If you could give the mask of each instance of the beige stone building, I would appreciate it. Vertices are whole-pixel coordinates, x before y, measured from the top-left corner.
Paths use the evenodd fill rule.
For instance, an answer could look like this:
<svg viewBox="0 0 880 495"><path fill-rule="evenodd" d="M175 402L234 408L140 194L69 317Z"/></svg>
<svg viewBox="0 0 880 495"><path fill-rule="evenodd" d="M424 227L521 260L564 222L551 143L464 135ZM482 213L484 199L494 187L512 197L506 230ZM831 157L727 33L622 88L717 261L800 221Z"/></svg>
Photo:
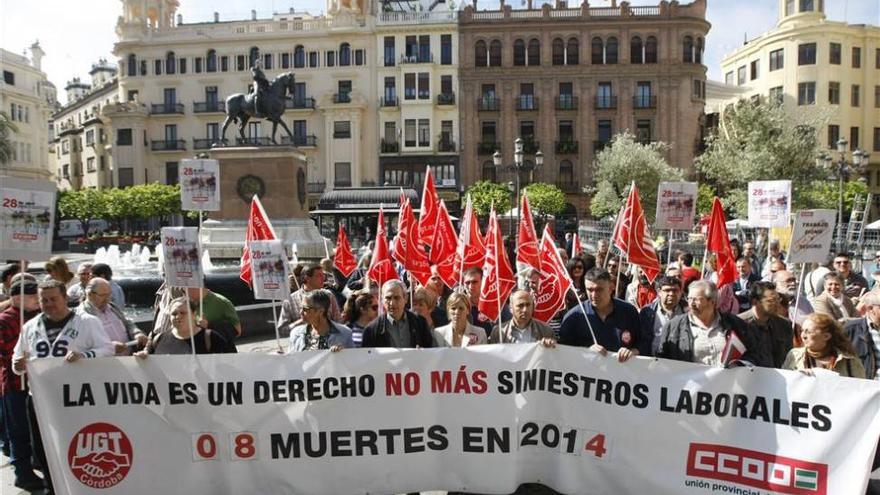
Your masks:
<svg viewBox="0 0 880 495"><path fill-rule="evenodd" d="M12 160L0 167L0 174L25 178L48 179L52 178L48 155L49 139L49 118L56 104L56 89L47 79L41 67L42 59L45 55L38 42L30 46L31 58L0 49L0 71L3 77L0 81L0 109L8 115L18 131L12 134Z"/></svg>
<svg viewBox="0 0 880 495"><path fill-rule="evenodd" d="M102 114L103 109L119 102L118 85L115 67L103 59L93 65L89 73L91 79L90 83L83 82L77 76L68 82L65 88L68 103L52 115L52 122L54 134L51 146L50 161L59 189L79 189L87 187L101 188L114 186L112 152L112 143L110 138L113 134L108 121Z"/></svg>
<svg viewBox="0 0 880 495"><path fill-rule="evenodd" d="M284 119L294 136L294 144L307 156L309 189L313 200L326 189L377 184L379 137L376 115L379 103L375 72L370 60L376 59L374 17L369 14L370 5L330 0L326 16L316 17L296 12L275 15L270 19L257 19L255 11L248 20L221 21L216 13L210 22L185 23L176 12L177 0L125 0L117 28L119 39L113 51L119 60L119 104L103 110L113 127L114 184L122 186L153 181L177 183L177 163L220 142L227 95L247 92L252 82L250 67L259 60L269 81L280 74L293 71L297 82ZM246 139L239 144L237 128L232 124L225 135L226 144L269 145L272 124L252 119L245 130ZM283 130L278 129L278 142L291 144Z"/></svg>
<svg viewBox="0 0 880 495"><path fill-rule="evenodd" d="M761 96L780 101L793 112L816 112L829 117L827 128L820 131L820 140L833 150L840 139L846 140L849 152L860 148L871 153L868 181L874 193L880 192L880 76L880 27L861 24L856 25L828 20L825 14L823 0L778 0L779 14L776 26L725 57L721 62L726 84L742 86L746 97Z"/></svg>
<svg viewBox="0 0 880 495"><path fill-rule="evenodd" d="M567 194L567 217L588 215L588 199L582 188L592 184L591 166L597 152L616 134L627 129L645 141L662 140L670 144L669 163L692 172L705 96L706 68L703 62L704 41L711 25L706 21L706 0L696 0L688 4L664 1L654 6L631 6L626 1L609 7L590 7L587 2L573 9L563 1L541 7L516 10L507 5L500 10L476 10L470 5L460 13L460 100L462 178L465 185L484 178L504 183L514 177L495 169L492 154L499 149L505 164L514 163L514 142L517 137L524 139L524 164L534 164L537 151L543 152L544 164L535 174L522 174L522 185L532 180L558 184Z"/></svg>

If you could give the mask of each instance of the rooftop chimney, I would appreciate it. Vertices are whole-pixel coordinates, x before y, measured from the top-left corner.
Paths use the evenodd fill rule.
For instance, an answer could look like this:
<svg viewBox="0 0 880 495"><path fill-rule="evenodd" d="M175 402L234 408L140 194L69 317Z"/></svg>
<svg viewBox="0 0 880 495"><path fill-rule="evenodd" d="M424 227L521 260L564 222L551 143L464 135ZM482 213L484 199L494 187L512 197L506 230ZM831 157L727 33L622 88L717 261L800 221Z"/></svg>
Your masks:
<svg viewBox="0 0 880 495"><path fill-rule="evenodd" d="M255 21L256 19L257 21L257 11L255 10L251 10L251 19Z"/></svg>
<svg viewBox="0 0 880 495"><path fill-rule="evenodd" d="M183 14L178 14L177 17L177 24L178 26L183 24L182 15Z"/></svg>
<svg viewBox="0 0 880 495"><path fill-rule="evenodd" d="M214 21L215 23L219 22L219 14L218 12L214 12Z"/></svg>

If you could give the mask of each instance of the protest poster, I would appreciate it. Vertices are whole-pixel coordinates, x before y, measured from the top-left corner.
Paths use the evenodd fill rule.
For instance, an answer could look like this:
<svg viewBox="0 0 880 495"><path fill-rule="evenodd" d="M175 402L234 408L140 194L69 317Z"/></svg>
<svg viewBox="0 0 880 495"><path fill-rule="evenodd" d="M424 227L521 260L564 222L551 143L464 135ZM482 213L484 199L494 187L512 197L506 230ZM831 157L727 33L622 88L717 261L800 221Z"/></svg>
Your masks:
<svg viewBox="0 0 880 495"><path fill-rule="evenodd" d="M658 187L656 218L653 230L692 230L694 223L698 190L698 185L694 182L661 182Z"/></svg>
<svg viewBox="0 0 880 495"><path fill-rule="evenodd" d="M198 229L193 227L162 227L161 232L161 246L163 250L165 281L169 287L204 287L203 274L200 249L198 243Z"/></svg>
<svg viewBox="0 0 880 495"><path fill-rule="evenodd" d="M55 199L56 188L54 182L8 177L0 177L0 196L3 200L0 204L0 217L2 217L2 231L0 231L0 254L4 259L27 260L47 259L51 256L54 225Z"/></svg>
<svg viewBox="0 0 880 495"><path fill-rule="evenodd" d="M563 493L694 495L713 493L819 495L864 494L880 428L880 383L843 377L820 369L811 377L798 372L761 368L718 369L683 362L637 357L623 363L586 349L564 346L552 349L534 345L479 345L465 349L347 349L341 352L308 351L282 357L256 354L100 358L68 363L61 359L36 359L27 364L52 475L62 492L74 495L105 493L300 493L328 495L448 490L475 493L513 493L521 483L539 482Z"/></svg>
<svg viewBox="0 0 880 495"><path fill-rule="evenodd" d="M220 211L220 186L219 161L211 159L182 159L179 165L179 173L181 192L181 204L183 210L196 211Z"/></svg>
<svg viewBox="0 0 880 495"><path fill-rule="evenodd" d="M830 252L834 234L837 212L829 209L818 209L814 210L803 210L796 212L789 253L786 261L790 264L820 262L824 262Z"/></svg>
<svg viewBox="0 0 880 495"><path fill-rule="evenodd" d="M748 191L748 221L754 227L760 227L767 228L788 226L790 222L791 202L791 180L779 180L777 181L755 181L749 182Z"/></svg>
<svg viewBox="0 0 880 495"><path fill-rule="evenodd" d="M288 262L284 252L284 248L281 240L250 241L251 260L253 279L253 289L255 299L272 300L284 300L290 293L288 286Z"/></svg>

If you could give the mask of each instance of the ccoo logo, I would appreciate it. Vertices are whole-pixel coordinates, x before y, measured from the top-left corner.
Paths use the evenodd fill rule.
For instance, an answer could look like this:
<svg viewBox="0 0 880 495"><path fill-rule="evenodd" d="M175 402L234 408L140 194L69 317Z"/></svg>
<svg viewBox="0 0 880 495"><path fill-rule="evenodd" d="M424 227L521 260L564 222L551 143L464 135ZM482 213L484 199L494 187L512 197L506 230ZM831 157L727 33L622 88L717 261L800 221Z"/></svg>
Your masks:
<svg viewBox="0 0 880 495"><path fill-rule="evenodd" d="M94 488L108 488L119 484L127 475L132 465L133 451L131 443L123 431L114 425L107 423L92 423L79 430L71 440L68 451L68 460L69 466L76 479L85 485Z"/></svg>

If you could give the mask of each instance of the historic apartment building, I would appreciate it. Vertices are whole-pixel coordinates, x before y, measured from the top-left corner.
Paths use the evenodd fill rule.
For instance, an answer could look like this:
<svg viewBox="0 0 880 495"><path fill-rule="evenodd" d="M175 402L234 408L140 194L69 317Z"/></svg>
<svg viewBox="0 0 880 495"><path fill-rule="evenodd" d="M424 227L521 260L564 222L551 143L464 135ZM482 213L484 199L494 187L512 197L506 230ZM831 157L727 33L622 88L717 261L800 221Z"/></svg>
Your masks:
<svg viewBox="0 0 880 495"><path fill-rule="evenodd" d="M500 10L477 10L467 5L459 17L459 100L462 180L467 185L483 178L505 183L514 177L494 167L492 154L500 150L505 165L514 163L514 141L519 137L524 140L524 164L533 167L538 150L544 155L543 168L521 176L523 185L533 180L554 183L567 192L568 215L587 215L588 199L582 188L592 184L592 163L597 153L618 133L628 130L644 141L663 141L669 144L668 161L690 173L700 136L707 71L702 57L710 25L706 20L706 0L696 0L688 4L662 1L658 6L631 6L626 2L610 7L589 7L587 2L576 8L569 8L565 2L518 10L506 5Z"/></svg>
<svg viewBox="0 0 880 495"><path fill-rule="evenodd" d="M3 76L0 82L0 110L6 113L18 130L11 135L12 149L11 161L0 166L0 174L24 178L45 179L53 178L48 156L49 138L49 118L56 105L56 89L41 68L42 59L45 55L38 42L30 46L31 58L0 49L0 70Z"/></svg>
<svg viewBox="0 0 880 495"><path fill-rule="evenodd" d="M92 82L86 84L77 77L68 82L65 88L68 103L52 115L53 137L49 153L50 168L54 174L59 189L80 189L86 187L111 187L115 186L112 157L112 131L107 118L102 116L102 112L105 107L119 102L117 70L102 58L98 63L93 64L89 74Z"/></svg>
<svg viewBox="0 0 880 495"><path fill-rule="evenodd" d="M375 67L378 96L379 164L381 183L420 190L427 166L431 166L439 194L453 212L458 210L460 193L458 146L460 121L456 96L458 89L458 43L457 12L440 3L441 7L433 11L401 12L384 12L377 14Z"/></svg>
<svg viewBox="0 0 880 495"><path fill-rule="evenodd" d="M212 22L184 24L179 16L175 19L177 0L124 0L124 11L117 27L119 39L114 50L119 59L119 89L123 102L104 111L115 130L113 150L118 185L155 181L177 183L177 162L206 150L223 139L228 145L270 145L271 122L250 120L245 131L246 139L240 141L236 124L230 125L225 136L220 135L225 115L225 98L234 93L247 93L252 84L251 66L259 61L269 81L287 71L295 73L296 87L283 118L294 136L293 143L308 157L309 192L319 194L326 189L377 184L378 175L379 136L376 117L379 104L375 73L369 59L376 58L375 37L366 5L330 0L327 16L317 17L293 12L259 20L254 12L250 20L220 21L217 14ZM292 144L279 126L277 137L279 143Z"/></svg>
<svg viewBox="0 0 880 495"><path fill-rule="evenodd" d="M842 138L848 142L848 151L865 150L872 154L868 177L872 192L880 192L880 51L880 27L861 24L856 25L827 20L823 0L778 0L779 12L776 27L754 39L724 58L721 63L726 84L742 86L746 97L764 97L781 102L793 112L811 110L828 117L829 121L819 138L831 149L836 149L836 143Z"/></svg>

